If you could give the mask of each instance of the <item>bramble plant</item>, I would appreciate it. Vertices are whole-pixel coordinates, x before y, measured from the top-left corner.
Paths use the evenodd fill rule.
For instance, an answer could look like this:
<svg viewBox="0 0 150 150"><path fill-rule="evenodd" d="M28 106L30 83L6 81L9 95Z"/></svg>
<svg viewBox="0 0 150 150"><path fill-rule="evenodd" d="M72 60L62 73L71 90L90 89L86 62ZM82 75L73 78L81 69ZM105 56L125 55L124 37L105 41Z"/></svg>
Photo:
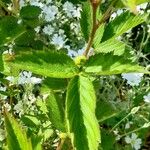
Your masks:
<svg viewBox="0 0 150 150"><path fill-rule="evenodd" d="M75 0L71 2L58 0L54 1L50 0L33 0L29 1L23 0L14 0L10 1L0 0L0 48L1 52L0 59L1 82L0 93L0 102L2 106L0 110L0 123L1 127L0 132L0 140L2 149L17 150L39 150L43 149L70 150L74 149L79 150L108 150L139 149L142 142L134 132L149 128L150 124L149 120L150 114L145 115L150 105L140 102L130 102L131 97L136 99L134 93L142 93L148 85L149 67L145 62L146 58L140 63L139 58L135 56L133 45L134 41L126 40L125 34L143 23L144 24L149 24L148 20L149 16L148 12L145 8L141 14L136 7L144 3L148 6L149 0L108 0L107 2L100 0ZM129 130L127 134L120 126L126 123L125 129L129 129L133 123L129 118L133 117L141 109L144 122L135 129ZM147 31L142 35L145 36L141 41L140 54L149 39L149 35ZM123 91L124 83L121 83L120 74L127 82L133 89L127 86L132 92L128 91ZM150 99L149 88L147 88L146 95L139 95L144 97L145 102L149 103ZM115 142L113 135L120 139L125 137L125 142L122 142L122 148L119 142ZM135 87L139 85L144 74L146 75L141 90ZM118 10L122 12L114 17L113 16ZM113 99L121 99L119 103ZM124 99L129 99L126 104ZM116 117L113 121L114 115ZM128 94L122 94L123 92ZM118 107L124 107L123 109Z"/></svg>

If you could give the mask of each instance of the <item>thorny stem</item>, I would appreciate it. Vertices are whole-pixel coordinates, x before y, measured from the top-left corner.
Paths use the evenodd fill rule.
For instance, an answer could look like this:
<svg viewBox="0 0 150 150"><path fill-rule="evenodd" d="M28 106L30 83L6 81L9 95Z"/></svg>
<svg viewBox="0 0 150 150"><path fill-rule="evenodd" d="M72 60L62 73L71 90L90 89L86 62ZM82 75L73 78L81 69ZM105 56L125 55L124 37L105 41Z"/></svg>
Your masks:
<svg viewBox="0 0 150 150"><path fill-rule="evenodd" d="M92 18L93 20L93 24L92 29L88 42L87 46L83 54L83 55L87 57L88 54L93 42L95 35L95 34L97 30L100 26L102 24L110 17L113 7L113 4L117 1L115 0L113 1L108 8L104 14L100 21L98 21L96 17L97 9L101 1L102 0L90 0L92 8L93 14Z"/></svg>

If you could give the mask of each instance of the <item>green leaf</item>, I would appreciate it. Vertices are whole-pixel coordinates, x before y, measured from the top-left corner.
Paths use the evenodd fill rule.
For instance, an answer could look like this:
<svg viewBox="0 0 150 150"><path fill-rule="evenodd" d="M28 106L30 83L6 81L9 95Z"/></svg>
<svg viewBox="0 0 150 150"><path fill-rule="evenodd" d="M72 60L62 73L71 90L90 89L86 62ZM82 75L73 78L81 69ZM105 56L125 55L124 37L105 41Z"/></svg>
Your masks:
<svg viewBox="0 0 150 150"><path fill-rule="evenodd" d="M40 122L36 116L30 115L24 115L26 116L22 116L21 120L25 123L24 124L28 126L29 127L36 127L40 125Z"/></svg>
<svg viewBox="0 0 150 150"><path fill-rule="evenodd" d="M41 140L42 142L42 136L32 134L32 137L31 138L33 150L42 150L42 146L40 145L42 145Z"/></svg>
<svg viewBox="0 0 150 150"><path fill-rule="evenodd" d="M47 77L49 78L47 78L44 80L42 85L44 85L50 89L55 90L61 90L66 88L67 86L67 79L52 78Z"/></svg>
<svg viewBox="0 0 150 150"><path fill-rule="evenodd" d="M63 103L60 98L55 95L51 90L49 93L48 99L47 97L46 101L47 111L48 109L47 115L49 116L50 120L56 129L61 130L59 131L64 131L64 133L66 129L65 128L65 123L64 114Z"/></svg>
<svg viewBox="0 0 150 150"><path fill-rule="evenodd" d="M68 128L70 133L73 133L73 143L77 150L97 150L100 140L100 133L98 123L95 114L96 101L95 92L91 81L87 78L83 76L75 76L70 82L68 88L66 102L66 111L68 124Z"/></svg>
<svg viewBox="0 0 150 150"><path fill-rule="evenodd" d="M27 47L31 47L31 46L34 41L35 35L35 31L30 29L27 30L27 31L18 38L15 40L15 45L18 46Z"/></svg>
<svg viewBox="0 0 150 150"><path fill-rule="evenodd" d="M145 14L143 15L135 15L127 11L128 12L123 13L117 17L106 26L102 40L102 42L107 40L113 37L114 38L119 36L126 32L130 29L131 29L136 26L140 24L145 21Z"/></svg>
<svg viewBox="0 0 150 150"><path fill-rule="evenodd" d="M21 129L21 127L14 118L10 116L10 113L9 115L6 111L5 114L5 125L7 133L7 142L9 150L32 150L32 146L31 141L32 140L28 139L27 138L25 131Z"/></svg>
<svg viewBox="0 0 150 150"><path fill-rule="evenodd" d="M126 46L125 43L124 43L113 38L111 39L110 39L106 41L99 44L99 45L95 50L96 53L105 53L114 52L114 55L120 55L124 54Z"/></svg>
<svg viewBox="0 0 150 150"><path fill-rule="evenodd" d="M7 62L12 64L14 68L16 68L33 72L33 73L45 76L56 78L70 78L78 74L78 69L74 62L70 57L65 54L56 52L44 51L38 51L36 52L28 52L17 55L15 60L12 62Z"/></svg>
<svg viewBox="0 0 150 150"><path fill-rule="evenodd" d="M0 55L0 71L1 73L4 69L3 58L1 54Z"/></svg>
<svg viewBox="0 0 150 150"><path fill-rule="evenodd" d="M93 41L93 46L95 49L99 47L101 39L102 39L104 31L104 27L105 27L103 23L97 30Z"/></svg>
<svg viewBox="0 0 150 150"><path fill-rule="evenodd" d="M97 54L91 57L90 58L85 65L85 72L90 73L96 73L98 75L109 75L125 73L134 72L141 72L146 73L146 72L143 67L141 67L137 64L132 62L130 59L126 59L122 56L118 56L111 54L113 53L109 53L107 54Z"/></svg>
<svg viewBox="0 0 150 150"><path fill-rule="evenodd" d="M40 8L36 6L32 6L28 5L29 6L22 7L21 11L20 9L20 14L21 18L26 19L34 19L38 18L39 14L40 16L41 10Z"/></svg>
<svg viewBox="0 0 150 150"><path fill-rule="evenodd" d="M82 32L86 41L88 41L90 33L91 33L92 25L92 10L89 0L88 2L84 2L82 6L82 10L81 15L80 24Z"/></svg>
<svg viewBox="0 0 150 150"><path fill-rule="evenodd" d="M113 134L106 130L102 129L101 134L101 136L102 140L101 145L103 149L104 150L117 150L115 149L114 148L114 144L116 141L115 140L116 138Z"/></svg>
<svg viewBox="0 0 150 150"><path fill-rule="evenodd" d="M104 100L100 100L97 102L96 109L96 116L99 122L105 121L106 120L117 115L120 111L114 106L109 102L108 102ZM101 109L101 108L105 108L106 109Z"/></svg>
<svg viewBox="0 0 150 150"><path fill-rule="evenodd" d="M13 41L22 35L25 31L25 30L23 26L18 24L17 21L18 21L17 18L9 16L5 17L4 16L1 20L0 18L0 47L3 46L3 45Z"/></svg>

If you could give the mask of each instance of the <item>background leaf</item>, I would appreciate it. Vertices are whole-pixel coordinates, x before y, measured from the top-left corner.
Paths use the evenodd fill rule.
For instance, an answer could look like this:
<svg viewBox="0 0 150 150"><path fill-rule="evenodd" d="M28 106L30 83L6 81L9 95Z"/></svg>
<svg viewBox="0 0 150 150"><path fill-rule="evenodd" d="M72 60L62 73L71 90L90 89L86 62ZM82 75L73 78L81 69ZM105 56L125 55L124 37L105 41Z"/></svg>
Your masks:
<svg viewBox="0 0 150 150"><path fill-rule="evenodd" d="M54 127L60 131L65 132L66 128L65 130L65 123L64 114L63 103L59 97L58 97L51 91L49 94L48 98L46 100L46 104L48 112L47 113L49 117L51 122L53 123L51 124L55 126Z"/></svg>
<svg viewBox="0 0 150 150"><path fill-rule="evenodd" d="M86 41L88 41L90 33L91 33L92 25L92 10L89 0L88 2L84 2L82 6L82 10L81 15L80 24L83 35Z"/></svg>
<svg viewBox="0 0 150 150"><path fill-rule="evenodd" d="M0 55L0 71L1 73L4 69L3 59L1 53Z"/></svg>
<svg viewBox="0 0 150 150"><path fill-rule="evenodd" d="M49 89L56 90L61 90L66 89L67 85L67 79L52 78L49 77L47 78L43 81L43 85L49 88Z"/></svg>
<svg viewBox="0 0 150 150"><path fill-rule="evenodd" d="M109 102L108 102L104 100L100 100L97 102L96 109L96 116L99 122L105 121L106 120L117 115L120 111L114 106ZM106 109L101 109L101 108L105 108Z"/></svg>
<svg viewBox="0 0 150 150"><path fill-rule="evenodd" d="M114 19L113 21L109 22L105 29L102 40L102 42L107 40L113 37L114 37L114 38L119 36L126 32L130 29L140 24L145 21L145 14L143 15L135 15L127 11L128 12L123 13Z"/></svg>
<svg viewBox="0 0 150 150"><path fill-rule="evenodd" d="M0 18L0 46L4 46L3 45L13 41L23 34L25 31L24 27L23 26L18 24L17 21L18 21L17 18L9 16L5 17L4 16L1 20Z"/></svg>
<svg viewBox="0 0 150 150"><path fill-rule="evenodd" d="M92 83L88 78L81 76L76 76L71 80L69 85L68 87L66 103L66 110L68 123L68 127L70 131L74 135L73 142L77 150L97 150L98 148L99 143L100 139L98 123L96 118L95 115L96 100L95 93Z"/></svg>
<svg viewBox="0 0 150 150"><path fill-rule="evenodd" d="M22 7L22 9L20 11L20 17L24 19L33 19L38 18L39 14L40 16L41 10L40 8L36 6L32 6L28 5L29 6Z"/></svg>
<svg viewBox="0 0 150 150"><path fill-rule="evenodd" d="M10 116L10 113L9 115L6 111L5 114L5 125L7 133L7 142L9 150L32 150L32 146L31 141L32 140L28 139L27 138L25 131L21 129L21 127L14 118Z"/></svg>

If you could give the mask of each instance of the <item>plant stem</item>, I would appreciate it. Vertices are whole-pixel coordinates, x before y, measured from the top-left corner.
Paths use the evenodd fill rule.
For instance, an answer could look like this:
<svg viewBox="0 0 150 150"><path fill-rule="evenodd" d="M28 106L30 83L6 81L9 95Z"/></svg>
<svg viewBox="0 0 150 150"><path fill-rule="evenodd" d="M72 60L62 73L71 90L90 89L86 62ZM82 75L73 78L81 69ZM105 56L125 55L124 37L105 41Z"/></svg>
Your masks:
<svg viewBox="0 0 150 150"><path fill-rule="evenodd" d="M128 114L115 125L110 131L111 132L121 123L132 114L130 113Z"/></svg>
<svg viewBox="0 0 150 150"><path fill-rule="evenodd" d="M124 137L125 136L138 131L145 128L141 127L139 128L138 128L134 130L128 132L120 136L120 138Z"/></svg>
<svg viewBox="0 0 150 150"><path fill-rule="evenodd" d="M92 18L93 22L92 30L89 38L87 46L83 54L84 55L87 57L88 54L92 45L95 35L95 34L97 30L100 26L100 25L106 21L110 16L113 8L113 4L117 1L115 0L113 1L104 14L100 21L97 20L96 16L98 5L100 4L100 0L98 4L97 4L93 2L92 4L92 0L91 1L91 2L93 14Z"/></svg>

